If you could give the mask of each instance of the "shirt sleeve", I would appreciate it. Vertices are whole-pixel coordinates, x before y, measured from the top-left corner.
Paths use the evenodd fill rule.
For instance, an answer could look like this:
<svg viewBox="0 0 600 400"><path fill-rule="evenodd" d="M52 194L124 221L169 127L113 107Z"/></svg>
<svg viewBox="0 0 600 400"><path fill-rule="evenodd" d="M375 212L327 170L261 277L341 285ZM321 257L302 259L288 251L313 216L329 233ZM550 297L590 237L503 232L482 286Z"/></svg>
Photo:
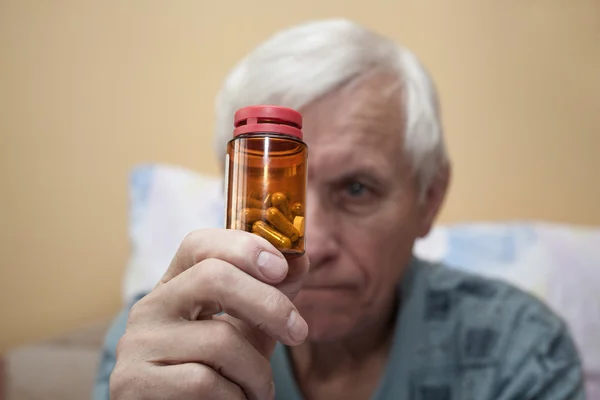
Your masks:
<svg viewBox="0 0 600 400"><path fill-rule="evenodd" d="M585 400L585 393L583 383L583 375L580 361L577 350L568 330L563 322L548 310L543 307L525 307L519 315L515 322L505 355L505 361L502 369L498 400Z"/></svg>
<svg viewBox="0 0 600 400"><path fill-rule="evenodd" d="M92 399L95 400L110 400L109 379L116 362L116 348L119 341L125 332L129 309L125 309L116 317L106 335L102 350L101 358L93 390Z"/></svg>

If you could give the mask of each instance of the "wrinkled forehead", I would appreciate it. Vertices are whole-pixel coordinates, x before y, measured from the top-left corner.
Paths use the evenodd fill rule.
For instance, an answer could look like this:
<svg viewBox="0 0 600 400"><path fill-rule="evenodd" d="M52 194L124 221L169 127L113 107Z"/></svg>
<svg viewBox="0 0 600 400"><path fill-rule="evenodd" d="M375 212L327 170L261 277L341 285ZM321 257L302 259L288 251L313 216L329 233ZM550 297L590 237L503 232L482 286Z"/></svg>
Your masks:
<svg viewBox="0 0 600 400"><path fill-rule="evenodd" d="M305 139L309 147L309 155L311 164L327 165L341 163L377 165L381 168L394 168L405 163L403 150L405 118L403 111L401 86L398 79L388 74L375 74L356 80L329 93L302 109Z"/></svg>

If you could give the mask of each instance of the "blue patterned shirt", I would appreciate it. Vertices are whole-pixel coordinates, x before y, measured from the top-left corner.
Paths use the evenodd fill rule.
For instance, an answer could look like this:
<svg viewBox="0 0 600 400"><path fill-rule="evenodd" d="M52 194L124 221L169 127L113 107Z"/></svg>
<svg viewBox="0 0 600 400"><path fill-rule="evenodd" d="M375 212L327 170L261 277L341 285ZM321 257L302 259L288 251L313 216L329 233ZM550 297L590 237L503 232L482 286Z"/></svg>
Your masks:
<svg viewBox="0 0 600 400"><path fill-rule="evenodd" d="M385 370L372 400L402 399L411 400L576 400L585 399L580 361L576 349L565 324L540 301L508 284L466 273L440 265L414 260L399 286L399 304L393 342ZM124 311L116 320L107 337L94 394L94 400L109 400L108 380L115 362L115 345L124 332L127 315ZM271 361L278 400L302 400L302 393L295 381L287 350L284 345L278 345Z"/></svg>

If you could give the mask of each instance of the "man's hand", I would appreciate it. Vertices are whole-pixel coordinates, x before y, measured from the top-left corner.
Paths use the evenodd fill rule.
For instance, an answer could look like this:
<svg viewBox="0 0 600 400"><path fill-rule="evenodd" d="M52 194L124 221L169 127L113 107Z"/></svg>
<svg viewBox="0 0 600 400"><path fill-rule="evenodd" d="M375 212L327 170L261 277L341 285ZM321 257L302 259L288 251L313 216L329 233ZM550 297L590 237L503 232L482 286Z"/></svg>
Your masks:
<svg viewBox="0 0 600 400"><path fill-rule="evenodd" d="M153 291L134 306L129 316L126 332L117 347L117 362L110 380L111 400L150 399L232 399L266 400L275 397L269 360L277 340L291 346L301 344L308 332L307 324L291 302L301 287L302 279L308 270L308 259L304 256L287 261L273 245L258 236L241 231L229 230L201 230L192 233L185 238L167 271ZM222 310L225 314L214 316Z"/></svg>

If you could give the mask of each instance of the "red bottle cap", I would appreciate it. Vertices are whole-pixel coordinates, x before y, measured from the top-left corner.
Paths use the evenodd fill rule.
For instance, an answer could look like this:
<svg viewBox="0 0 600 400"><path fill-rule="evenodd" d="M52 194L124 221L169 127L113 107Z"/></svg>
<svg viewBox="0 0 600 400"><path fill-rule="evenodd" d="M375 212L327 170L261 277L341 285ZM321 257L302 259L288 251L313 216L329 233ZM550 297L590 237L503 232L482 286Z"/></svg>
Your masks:
<svg viewBox="0 0 600 400"><path fill-rule="evenodd" d="M302 117L300 113L290 108L270 105L257 105L255 106L249 106L241 109L236 112L234 118L234 137L244 134L261 133L278 133L293 136L301 140L303 139L302 126Z"/></svg>

